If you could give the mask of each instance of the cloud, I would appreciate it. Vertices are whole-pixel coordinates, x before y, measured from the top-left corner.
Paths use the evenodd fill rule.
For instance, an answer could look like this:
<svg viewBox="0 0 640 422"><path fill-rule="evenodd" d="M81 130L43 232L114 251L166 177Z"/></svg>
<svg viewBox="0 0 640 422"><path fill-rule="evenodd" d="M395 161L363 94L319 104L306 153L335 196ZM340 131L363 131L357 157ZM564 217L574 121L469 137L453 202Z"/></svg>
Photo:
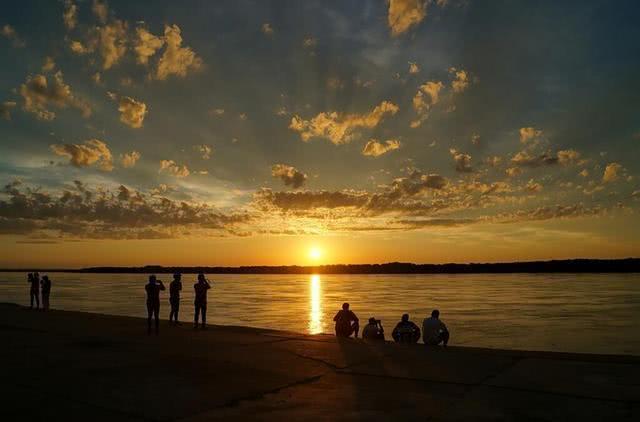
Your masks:
<svg viewBox="0 0 640 422"><path fill-rule="evenodd" d="M416 74L420 72L420 68L419 65L413 62L408 62L409 66L409 74Z"/></svg>
<svg viewBox="0 0 640 422"><path fill-rule="evenodd" d="M126 153L121 155L121 163L124 168L129 168L134 167L137 162L141 157L140 153L136 151L132 151L128 153Z"/></svg>
<svg viewBox="0 0 640 422"><path fill-rule="evenodd" d="M311 37L306 37L303 41L303 47L307 49L310 49L315 48L317 44L317 40L315 38Z"/></svg>
<svg viewBox="0 0 640 422"><path fill-rule="evenodd" d="M212 154L213 154L213 149L211 146L204 144L200 144L202 145L198 145L194 146L194 150L195 149L201 153L201 155L202 159L206 160L210 159Z"/></svg>
<svg viewBox="0 0 640 422"><path fill-rule="evenodd" d="M17 48L21 48L26 46L26 44L18 35L14 28L10 24L5 24L0 30L0 34L9 40L12 41L12 45Z"/></svg>
<svg viewBox="0 0 640 422"><path fill-rule="evenodd" d="M525 186L525 190L529 192L534 192L536 193L542 191L543 187L541 184L536 182L532 179L530 179Z"/></svg>
<svg viewBox="0 0 640 422"><path fill-rule="evenodd" d="M502 161L502 158L498 156L490 156L485 159L485 162L488 166L492 167L496 167L500 165Z"/></svg>
<svg viewBox="0 0 640 422"><path fill-rule="evenodd" d="M107 22L108 16L108 8L106 3L99 0L93 0L92 8L92 12L101 23L104 24Z"/></svg>
<svg viewBox="0 0 640 422"><path fill-rule="evenodd" d="M414 26L418 24L426 17L427 11L427 0L388 0L388 25L391 30L391 35L395 37L404 33Z"/></svg>
<svg viewBox="0 0 640 422"><path fill-rule="evenodd" d="M47 56L42 67L42 72L46 73L51 71L55 69L56 64L53 58L49 56Z"/></svg>
<svg viewBox="0 0 640 422"><path fill-rule="evenodd" d="M411 128L417 128L428 118L428 114L432 107L439 102L440 94L441 91L444 87L443 83L439 81L429 81L419 87L417 92L413 98L413 107L419 118L411 123Z"/></svg>
<svg viewBox="0 0 640 422"><path fill-rule="evenodd" d="M65 0L64 5L65 7L63 13L63 21L65 26L67 30L72 30L76 27L77 23L77 7L72 0Z"/></svg>
<svg viewBox="0 0 640 422"><path fill-rule="evenodd" d="M359 129L365 128L370 129L375 127L383 120L386 115L395 115L399 109L398 106L388 101L383 101L370 112L366 114L344 114L333 111L320 113L310 120L305 120L297 115L293 117L289 125L289 129L299 132L302 140L306 142L315 137L328 139L336 145L348 143L359 135Z"/></svg>
<svg viewBox="0 0 640 422"><path fill-rule="evenodd" d="M456 171L461 172L472 172L473 170L471 162L472 157L468 154L462 153L453 148L449 150L455 163L455 167Z"/></svg>
<svg viewBox="0 0 640 422"><path fill-rule="evenodd" d="M479 134L473 134L471 138L471 143L476 146L479 146L481 143L481 138Z"/></svg>
<svg viewBox="0 0 640 422"><path fill-rule="evenodd" d="M510 167L505 170L506 175L509 177L515 177L521 174L522 174L522 169L518 167Z"/></svg>
<svg viewBox="0 0 640 422"><path fill-rule="evenodd" d="M120 121L125 124L133 128L141 128L145 117L148 111L145 103L136 100L130 97L123 96L118 99L118 110L120 113Z"/></svg>
<svg viewBox="0 0 640 422"><path fill-rule="evenodd" d="M583 169L579 174L580 176L585 177L585 178L589 176L589 171L587 169Z"/></svg>
<svg viewBox="0 0 640 422"><path fill-rule="evenodd" d="M517 153L511 160L514 165L526 167L539 167L547 165L554 165L559 163L559 159L557 155L554 155L548 152L540 153L542 154L531 155L531 153L525 150Z"/></svg>
<svg viewBox="0 0 640 422"><path fill-rule="evenodd" d="M251 221L252 217L244 212L223 213L208 204L186 201L175 201L162 196L140 192L122 185L114 190L99 189L93 190L81 182L75 181L72 187L67 187L59 194L29 187L23 190L21 184L16 182L6 185L2 192L8 199L0 199L0 233L27 234L40 238L55 237L96 239L137 239L176 238L197 231L217 235L234 235L239 228Z"/></svg>
<svg viewBox="0 0 640 422"><path fill-rule="evenodd" d="M381 143L374 139L370 139L364 147L362 151L362 155L376 157L380 156L386 153L400 148L401 142L395 139L387 140L383 143Z"/></svg>
<svg viewBox="0 0 640 422"><path fill-rule="evenodd" d="M572 150L562 150L557 152L557 156L559 164L566 166L580 163L581 161L580 159L581 155L578 151Z"/></svg>
<svg viewBox="0 0 640 422"><path fill-rule="evenodd" d="M307 179L307 175L300 171L294 167L284 164L276 164L272 166L272 176L281 179L286 186L290 186L296 189L304 185Z"/></svg>
<svg viewBox="0 0 640 422"><path fill-rule="evenodd" d="M261 26L261 30L265 35L269 36L273 35L274 31L270 23L265 23Z"/></svg>
<svg viewBox="0 0 640 422"><path fill-rule="evenodd" d="M173 75L180 77L185 77L189 71L197 71L203 64L202 59L198 57L194 51L188 47L182 47L182 38L180 28L176 25L165 25L164 38L166 43L166 47L157 65L155 73L153 77L159 80L164 80Z"/></svg>
<svg viewBox="0 0 640 422"><path fill-rule="evenodd" d="M26 82L20 86L20 93L24 101L23 107L25 111L35 114L38 119L45 120L53 120L56 116L55 112L49 110L50 106L54 106L58 108L65 108L69 106L81 110L83 117L89 117L92 111L90 106L84 101L75 97L72 92L70 86L64 83L62 71L57 71L49 81L45 75L38 74L34 76L28 76Z"/></svg>
<svg viewBox="0 0 640 422"><path fill-rule="evenodd" d="M189 176L190 172L186 165L181 165L183 166L178 165L175 161L171 160L162 160L161 159L159 173L166 172L174 176L179 178L183 178Z"/></svg>
<svg viewBox="0 0 640 422"><path fill-rule="evenodd" d="M619 179L620 173L623 169L622 165L614 162L607 165L603 174L602 181L606 183L613 182Z"/></svg>
<svg viewBox="0 0 640 422"><path fill-rule="evenodd" d="M537 139L543 136L543 131L541 130L536 129L533 127L523 127L519 129L520 142L524 144L525 143L529 142L531 140Z"/></svg>
<svg viewBox="0 0 640 422"><path fill-rule="evenodd" d="M467 71L462 69L458 69L454 67L451 67L448 72L454 76L454 78L451 83L451 86L454 93L461 93L465 91L469 86L471 82L470 77Z"/></svg>
<svg viewBox="0 0 640 422"><path fill-rule="evenodd" d="M102 60L102 69L107 70L119 63L126 53L128 40L127 37L127 23L120 20L116 20L111 23L103 26L96 26L90 30L85 43L75 40L70 41L70 50L76 54L82 55L97 52L100 56Z"/></svg>
<svg viewBox="0 0 640 422"><path fill-rule="evenodd" d="M6 120L11 120L11 111L15 108L16 104L16 102L12 101L5 101L1 103L0 104L0 117Z"/></svg>
<svg viewBox="0 0 640 422"><path fill-rule="evenodd" d="M221 116L225 114L225 110L222 108L213 108L207 111L208 115L213 117L216 116Z"/></svg>
<svg viewBox="0 0 640 422"><path fill-rule="evenodd" d="M87 167L97 163L99 169L110 172L113 168L113 160L111 152L108 147L103 141L96 139L90 139L81 144L55 144L50 146L52 151L57 155L61 156L68 157L71 165L78 167Z"/></svg>
<svg viewBox="0 0 640 422"><path fill-rule="evenodd" d="M165 42L163 38L154 35L146 29L142 27L138 27L136 30L136 35L133 48L136 54L136 60L138 64L148 64L149 58L156 54L157 51L162 48Z"/></svg>

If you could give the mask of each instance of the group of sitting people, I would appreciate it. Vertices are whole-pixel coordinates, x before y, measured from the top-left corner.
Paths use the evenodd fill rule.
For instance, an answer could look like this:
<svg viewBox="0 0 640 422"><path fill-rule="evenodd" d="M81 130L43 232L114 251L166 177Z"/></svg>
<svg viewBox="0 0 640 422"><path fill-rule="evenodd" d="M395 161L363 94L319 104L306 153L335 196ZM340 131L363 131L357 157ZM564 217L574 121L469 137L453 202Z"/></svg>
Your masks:
<svg viewBox="0 0 640 422"><path fill-rule="evenodd" d="M400 322L398 322L392 333L392 337L396 343L417 343L422 335L424 344L433 346L442 344L443 346L447 346L450 335L446 326L439 318L439 312L437 309L432 311L431 316L423 319L422 330L413 322L409 320L409 314L403 314ZM336 337L349 337L353 334L357 339L360 331L358 318L352 310L351 312L349 303L344 303L341 310L334 316ZM381 320L371 317L362 332L362 339L370 341L385 340L384 331Z"/></svg>

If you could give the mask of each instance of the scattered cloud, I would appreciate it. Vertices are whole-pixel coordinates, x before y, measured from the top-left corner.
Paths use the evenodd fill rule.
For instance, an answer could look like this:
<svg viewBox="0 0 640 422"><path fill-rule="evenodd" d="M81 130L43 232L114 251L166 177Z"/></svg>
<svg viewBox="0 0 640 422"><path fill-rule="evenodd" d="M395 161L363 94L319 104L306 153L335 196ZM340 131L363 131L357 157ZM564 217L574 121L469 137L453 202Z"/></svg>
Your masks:
<svg viewBox="0 0 640 422"><path fill-rule="evenodd" d="M312 49L316 47L317 43L317 39L313 37L306 37L303 41L303 47L307 49Z"/></svg>
<svg viewBox="0 0 640 422"><path fill-rule="evenodd" d="M391 35L395 37L404 33L414 26L418 25L426 17L427 11L427 0L388 0L388 25L391 30Z"/></svg>
<svg viewBox="0 0 640 422"><path fill-rule="evenodd" d="M16 32L14 27L6 23L0 30L0 34L12 42L12 45L17 48L22 48L26 46L26 44L22 38L18 36L17 32Z"/></svg>
<svg viewBox="0 0 640 422"><path fill-rule="evenodd" d="M11 114L12 110L16 107L16 102L12 101L5 101L1 103L0 104L0 117L6 120L11 120Z"/></svg>
<svg viewBox="0 0 640 422"><path fill-rule="evenodd" d="M210 159L212 154L213 154L213 149L211 146L204 144L200 144L202 145L195 145L194 148L195 149L201 153L201 155L202 159L206 160Z"/></svg>
<svg viewBox="0 0 640 422"><path fill-rule="evenodd" d="M126 153L121 155L121 163L124 168L129 168L134 167L137 162L141 157L140 153L136 151L132 151L128 153Z"/></svg>
<svg viewBox="0 0 640 422"><path fill-rule="evenodd" d="M76 27L77 23L77 12L78 8L73 2L72 0L65 0L64 5L63 18L63 22L67 30L72 30Z"/></svg>
<svg viewBox="0 0 640 422"><path fill-rule="evenodd" d="M56 64L53 58L49 56L47 56L43 64L42 68L42 72L45 73L49 72L55 69Z"/></svg>
<svg viewBox="0 0 640 422"><path fill-rule="evenodd" d="M454 78L451 83L451 87L454 93L461 93L465 91L469 86L471 82L469 73L466 70L454 68L456 67L450 67L449 72Z"/></svg>
<svg viewBox="0 0 640 422"><path fill-rule="evenodd" d="M106 3L99 0L93 0L92 9L93 13L100 23L105 24L108 18L108 8Z"/></svg>
<svg viewBox="0 0 640 422"><path fill-rule="evenodd" d="M214 116L221 116L225 114L225 110L222 108L214 108L209 110L208 111L208 115L213 117Z"/></svg>
<svg viewBox="0 0 640 422"><path fill-rule="evenodd" d="M420 72L420 68L419 65L413 62L408 62L409 66L409 74L416 74Z"/></svg>
<svg viewBox="0 0 640 422"><path fill-rule="evenodd" d="M496 167L500 165L502 161L502 158L498 156L490 156L485 159L485 162L488 166L492 167Z"/></svg>
<svg viewBox="0 0 640 422"><path fill-rule="evenodd" d="M505 170L506 175L509 177L515 177L521 174L522 174L522 169L518 167L510 167Z"/></svg>
<svg viewBox="0 0 640 422"><path fill-rule="evenodd" d="M113 168L113 160L111 152L105 142L97 139L90 139L81 144L57 144L51 145L51 150L57 155L69 158L69 163L74 166L79 167L87 167L96 164L98 168L104 171L111 171Z"/></svg>
<svg viewBox="0 0 640 422"><path fill-rule="evenodd" d="M585 178L589 176L589 171L587 169L583 169L579 174L580 176Z"/></svg>
<svg viewBox="0 0 640 422"><path fill-rule="evenodd" d="M546 165L554 165L558 163L559 159L557 155L554 155L549 152L544 152L540 154L532 155L529 151L525 150L517 153L511 160L514 165L526 167L538 167Z"/></svg>
<svg viewBox="0 0 640 422"><path fill-rule="evenodd" d="M530 179L525 186L525 190L528 192L534 192L536 193L542 191L543 187L540 183L536 182L532 179Z"/></svg>
<svg viewBox="0 0 640 422"><path fill-rule="evenodd" d="M455 163L455 168L457 172L472 172L473 170L471 162L472 158L469 154L462 153L457 150L452 148L449 151Z"/></svg>
<svg viewBox="0 0 640 422"><path fill-rule="evenodd" d="M102 70L108 70L118 63L124 56L127 50L127 30L128 26L127 23L120 20L116 20L103 26L97 26L91 29L88 34L85 43L75 40L71 40L70 45L70 50L76 54L83 55L97 52L102 60Z"/></svg>
<svg viewBox="0 0 640 422"><path fill-rule="evenodd" d="M74 96L69 85L64 84L62 71L57 71L48 81L47 76L40 74L33 76L28 76L25 83L20 86L20 93L24 101L23 107L25 111L35 114L38 119L45 120L54 120L56 113L48 109L52 106L59 108L73 107L81 111L83 117L89 117L92 112L91 107L84 101Z"/></svg>
<svg viewBox="0 0 640 422"><path fill-rule="evenodd" d="M562 150L557 152L557 156L559 164L566 166L580 163L581 154L575 150Z"/></svg>
<svg viewBox="0 0 640 422"><path fill-rule="evenodd" d="M165 26L164 36L166 47L157 65L156 71L154 75L155 79L164 80L173 75L180 77L186 77L189 71L197 71L202 67L203 62L190 47L182 47L182 38L180 29L177 25Z"/></svg>
<svg viewBox="0 0 640 422"><path fill-rule="evenodd" d="M613 162L608 164L607 165L604 171L602 181L606 183L614 182L618 180L623 169L622 165L618 163Z"/></svg>
<svg viewBox="0 0 640 422"><path fill-rule="evenodd" d="M143 27L136 27L136 34L133 48L136 54L136 63L145 65L149 63L149 58L155 55L158 50L162 48L165 42L163 38L154 35L145 28Z"/></svg>
<svg viewBox="0 0 640 422"><path fill-rule="evenodd" d="M523 127L519 129L520 142L524 144L532 140L538 139L543 136L543 131L536 129L533 127Z"/></svg>
<svg viewBox="0 0 640 422"><path fill-rule="evenodd" d="M118 110L120 113L120 121L128 126L132 128L141 128L145 117L148 111L146 104L127 96L121 96L118 101Z"/></svg>
<svg viewBox="0 0 640 422"><path fill-rule="evenodd" d="M471 143L476 146L479 146L481 143L481 138L479 134L473 134L471 137Z"/></svg>
<svg viewBox="0 0 640 422"><path fill-rule="evenodd" d="M265 35L269 36L273 35L274 31L274 30L270 23L265 23L261 26L261 30Z"/></svg>
<svg viewBox="0 0 640 422"><path fill-rule="evenodd" d="M307 179L307 175L294 167L284 164L277 164L272 166L272 175L273 177L281 179L285 186L290 186L295 189L303 186Z"/></svg>
<svg viewBox="0 0 640 422"><path fill-rule="evenodd" d="M173 160L161 160L160 165L159 173L165 172L179 178L183 178L189 176L190 172L186 165L179 165Z"/></svg>
<svg viewBox="0 0 640 422"><path fill-rule="evenodd" d="M418 118L410 124L412 128L417 128L428 118L429 112L433 106L439 102L440 94L441 91L444 87L443 83L439 81L429 81L419 87L417 92L413 98L413 107L418 115Z"/></svg>
<svg viewBox="0 0 640 422"><path fill-rule="evenodd" d="M399 149L401 146L401 141L394 139L387 140L383 143L378 142L376 139L372 139L367 142L362 151L362 155L376 157L378 157L391 151Z"/></svg>
<svg viewBox="0 0 640 422"><path fill-rule="evenodd" d="M289 129L299 132L302 140L306 142L315 137L328 139L336 145L348 143L359 135L359 129L370 129L375 127L383 120L386 115L395 115L399 109L398 106L388 101L383 101L370 112L366 114L345 114L334 111L320 113L308 121L295 114L290 123Z"/></svg>

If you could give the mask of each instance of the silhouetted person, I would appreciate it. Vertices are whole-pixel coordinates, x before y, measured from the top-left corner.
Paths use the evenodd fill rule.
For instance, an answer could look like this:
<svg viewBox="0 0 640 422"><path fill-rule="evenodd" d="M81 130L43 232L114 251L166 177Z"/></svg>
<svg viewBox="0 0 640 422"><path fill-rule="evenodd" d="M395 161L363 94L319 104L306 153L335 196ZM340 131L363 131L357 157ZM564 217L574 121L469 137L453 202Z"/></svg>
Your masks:
<svg viewBox="0 0 640 422"><path fill-rule="evenodd" d="M420 328L413 322L409 320L409 314L403 314L400 322L397 324L392 333L392 336L395 342L400 343L417 343L420 337L421 333Z"/></svg>
<svg viewBox="0 0 640 422"><path fill-rule="evenodd" d="M363 328L362 337L364 340L375 341L384 341L384 329L382 326L381 320L377 320L373 317L370 317L367 325Z"/></svg>
<svg viewBox="0 0 640 422"><path fill-rule="evenodd" d="M179 315L180 295L181 289L182 291L181 274L179 273L174 273L174 278L169 287L170 299L169 298L171 308L169 318L170 323L173 319L177 325L179 323Z"/></svg>
<svg viewBox="0 0 640 422"><path fill-rule="evenodd" d="M51 288L51 282L48 276L46 275L42 277L41 284L42 305L42 309L46 311L47 310L49 310L49 300Z"/></svg>
<svg viewBox="0 0 640 422"><path fill-rule="evenodd" d="M28 281L30 285L30 307L32 310L35 301L37 310L40 306L39 293L40 285L39 274L37 273L29 273L28 277Z"/></svg>
<svg viewBox="0 0 640 422"><path fill-rule="evenodd" d="M354 334L357 339L359 331L359 320L355 314L349 310L349 303L344 303L341 310L336 314L333 320L336 322L335 327L336 336L341 337L348 337Z"/></svg>
<svg viewBox="0 0 640 422"><path fill-rule="evenodd" d="M439 318L439 312L437 309L432 311L430 318L425 318L423 322L423 340L426 345L438 345L441 343L445 346L447 346L450 335L446 326Z"/></svg>
<svg viewBox="0 0 640 422"><path fill-rule="evenodd" d="M155 275L149 276L149 281L145 288L147 295L148 326L148 332L151 333L152 318L155 317L155 330L157 335L159 328L159 320L160 298L160 291L164 291L165 287L161 281L157 280Z"/></svg>
<svg viewBox="0 0 640 422"><path fill-rule="evenodd" d="M201 313L202 329L205 329L206 320L207 300L207 292L211 287L211 286L205 277L201 272L198 276L198 282L194 285L195 293L195 303L194 328L198 328L198 322L199 316Z"/></svg>

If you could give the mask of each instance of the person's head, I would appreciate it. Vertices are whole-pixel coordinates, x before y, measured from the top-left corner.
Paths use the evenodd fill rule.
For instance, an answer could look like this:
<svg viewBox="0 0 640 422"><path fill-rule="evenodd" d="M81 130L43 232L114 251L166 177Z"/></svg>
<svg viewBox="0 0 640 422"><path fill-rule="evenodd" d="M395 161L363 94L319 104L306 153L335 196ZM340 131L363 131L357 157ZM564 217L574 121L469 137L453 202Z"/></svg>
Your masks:
<svg viewBox="0 0 640 422"><path fill-rule="evenodd" d="M49 281L49 279L47 275L46 275L41 278L45 281Z"/></svg>
<svg viewBox="0 0 640 422"><path fill-rule="evenodd" d="M198 282L202 283L206 281L205 275L203 273L199 273L197 277Z"/></svg>
<svg viewBox="0 0 640 422"><path fill-rule="evenodd" d="M173 277L175 281L180 281L181 279L181 274L179 273L174 273Z"/></svg>
<svg viewBox="0 0 640 422"><path fill-rule="evenodd" d="M28 278L30 281L33 277L33 273L28 273Z"/></svg>
<svg viewBox="0 0 640 422"><path fill-rule="evenodd" d="M149 278L149 283L154 284L155 284L156 280L156 276L154 275L150 275Z"/></svg>
<svg viewBox="0 0 640 422"><path fill-rule="evenodd" d="M431 314L431 317L436 318L436 319L439 318L439 310L435 309L434 309Z"/></svg>
<svg viewBox="0 0 640 422"><path fill-rule="evenodd" d="M409 314L405 314L407 313L403 314L401 318L402 322L408 322L409 320Z"/></svg>
<svg viewBox="0 0 640 422"><path fill-rule="evenodd" d="M350 303L345 303L347 302L343 303L342 308L342 309L346 311L349 310L350 305L348 304Z"/></svg>
<svg viewBox="0 0 640 422"><path fill-rule="evenodd" d="M373 325L377 324L377 322L375 318L376 317L370 317L368 321L370 322L368 323Z"/></svg>

